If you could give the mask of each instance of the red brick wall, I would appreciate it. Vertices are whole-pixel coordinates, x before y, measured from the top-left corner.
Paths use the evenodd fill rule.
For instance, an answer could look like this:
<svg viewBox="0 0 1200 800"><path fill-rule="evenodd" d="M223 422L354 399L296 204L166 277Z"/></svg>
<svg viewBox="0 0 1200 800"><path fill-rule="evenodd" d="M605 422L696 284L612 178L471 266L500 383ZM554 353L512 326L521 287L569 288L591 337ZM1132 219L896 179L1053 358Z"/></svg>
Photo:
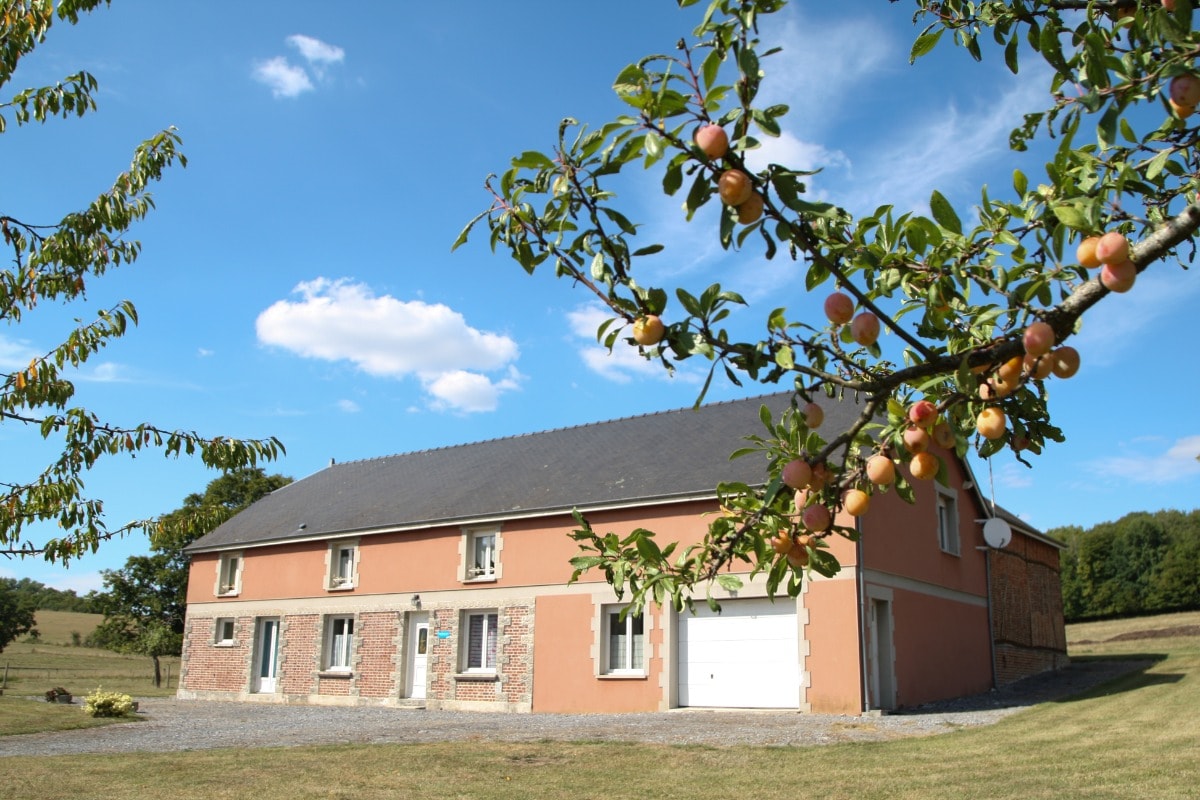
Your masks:
<svg viewBox="0 0 1200 800"><path fill-rule="evenodd" d="M320 616L315 614L302 615L290 615L282 617L280 662L278 672L281 693L288 695L306 695L317 693L317 674L320 664Z"/></svg>
<svg viewBox="0 0 1200 800"><path fill-rule="evenodd" d="M1065 631L1059 569L1059 551L1053 546L1017 533L1006 549L990 551L993 622L997 683L1003 685L1044 671L1061 668L1067 664Z"/></svg>
<svg viewBox="0 0 1200 800"><path fill-rule="evenodd" d="M253 650L254 620L250 617L236 619L235 629L236 645L214 645L215 619L204 619L188 620L185 632L184 654L183 663L185 667L180 680L182 688L192 691L218 691L239 692L247 687L249 673Z"/></svg>
<svg viewBox="0 0 1200 800"><path fill-rule="evenodd" d="M357 650L354 669L354 678L358 696L366 697L384 697L399 695L397 658L401 651L399 640L399 613L391 611L359 613L356 623L355 634Z"/></svg>

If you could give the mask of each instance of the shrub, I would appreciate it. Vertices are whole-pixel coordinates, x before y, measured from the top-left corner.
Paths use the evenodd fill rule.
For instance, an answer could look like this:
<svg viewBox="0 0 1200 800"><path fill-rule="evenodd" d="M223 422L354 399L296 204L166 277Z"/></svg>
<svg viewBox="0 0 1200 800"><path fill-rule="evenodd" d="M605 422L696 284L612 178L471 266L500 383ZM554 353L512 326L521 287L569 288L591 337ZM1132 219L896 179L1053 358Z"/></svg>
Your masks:
<svg viewBox="0 0 1200 800"><path fill-rule="evenodd" d="M98 688L84 698L83 710L93 717L118 717L130 714L134 709L134 701L130 695L113 692L106 692Z"/></svg>

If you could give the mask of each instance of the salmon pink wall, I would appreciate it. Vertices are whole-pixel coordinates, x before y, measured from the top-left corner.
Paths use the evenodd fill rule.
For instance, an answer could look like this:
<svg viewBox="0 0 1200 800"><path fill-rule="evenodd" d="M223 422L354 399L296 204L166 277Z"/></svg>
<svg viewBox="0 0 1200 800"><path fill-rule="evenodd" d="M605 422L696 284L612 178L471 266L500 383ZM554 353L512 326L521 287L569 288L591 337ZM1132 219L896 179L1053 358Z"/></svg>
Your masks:
<svg viewBox="0 0 1200 800"><path fill-rule="evenodd" d="M811 677L806 699L815 713L856 714L861 713L862 679L856 582L852 579L815 580L804 595L804 606L808 612L808 624L804 626L803 635L808 642L809 653L804 665Z"/></svg>
<svg viewBox="0 0 1200 800"><path fill-rule="evenodd" d="M911 505L900 500L894 492L874 496L871 510L862 517L862 559L865 567L895 574L981 596L986 596L986 564L982 553L974 548L983 544L980 525L975 521L983 515L976 504L975 493L960 489L965 476L957 460L939 451L947 465L951 485L957 489L956 504L959 520L960 554L956 556L941 551L938 542L936 500L937 490L933 481L912 481L916 502Z"/></svg>
<svg viewBox="0 0 1200 800"><path fill-rule="evenodd" d="M286 599L341 595L426 592L482 587L565 585L572 574L569 560L580 552L578 544L567 535L576 527L573 518L566 515L509 522L502 524L498 580L467 583L459 579L464 541L463 528L451 525L422 531L376 534L359 537L358 581L354 590L327 590L327 560L330 542L353 540L354 536L243 549L241 592L233 600ZM624 535L641 526L654 530L661 545L677 540L684 544L702 539L706 526L702 513L715 509L715 502L694 502L667 506L599 512L588 518L597 532ZM188 602L221 601L213 595L219 553L205 553L194 555L188 592ZM584 576L582 581L603 581L603 574L597 571Z"/></svg>
<svg viewBox="0 0 1200 800"><path fill-rule="evenodd" d="M989 690L992 685L990 648L986 607L956 602L907 591L895 590L891 606L894 629L893 639L896 656L897 705L909 707L933 700L966 695Z"/></svg>
<svg viewBox="0 0 1200 800"><path fill-rule="evenodd" d="M591 655L597 651L597 633L593 628L596 610L592 597L585 595L542 596L536 599L535 624L533 711L570 713L651 711L658 710L662 692L660 681L661 659L657 658L662 640L661 612L652 616L647 652L648 674L643 678L599 678Z"/></svg>

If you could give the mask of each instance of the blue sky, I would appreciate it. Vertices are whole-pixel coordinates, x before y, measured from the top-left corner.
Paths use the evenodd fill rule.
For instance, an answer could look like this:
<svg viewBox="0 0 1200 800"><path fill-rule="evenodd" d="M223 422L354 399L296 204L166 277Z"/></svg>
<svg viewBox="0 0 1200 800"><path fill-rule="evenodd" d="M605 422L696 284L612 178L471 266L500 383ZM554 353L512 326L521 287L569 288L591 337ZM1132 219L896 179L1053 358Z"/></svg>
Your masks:
<svg viewBox="0 0 1200 800"><path fill-rule="evenodd" d="M623 349L609 357L593 340L602 315L585 296L547 274L530 277L479 237L451 255L450 246L463 224L489 204L482 180L522 150L549 149L564 115L599 125L624 110L609 88L621 67L650 52L669 52L702 13L667 0L615 0L602 4L462 2L334 5L306 0L186 3L121 0L72 26L59 24L7 88L44 85L82 67L99 79L98 114L6 132L4 212L45 224L97 196L128 163L135 144L171 124L179 129L189 163L153 189L158 208L132 232L145 246L141 260L93 282L87 301L67 308L47 307L0 331L0 368L10 371L59 343L71 320L129 297L142 317L138 328L90 361L75 377L80 402L115 423L141 422L234 436L278 436L289 454L267 469L301 479L328 464L524 433L691 405L703 376L689 364L672 378ZM1001 194L1018 165L1035 181L1045 152L1017 157L1006 149L1008 132L1024 111L1038 109L1049 76L1033 68L1014 79L995 57L980 66L950 47L910 67L911 11L906 4L855 0L837 3L795 2L765 33L785 51L767 62L766 99L791 105L783 138L770 142L763 158L826 170L810 183L813 193L861 213L885 202L921 212L935 186L965 211L984 183ZM1139 278L1133 292L1106 300L1074 341L1084 359L1079 376L1051 384L1052 411L1069 438L1027 468L1004 456L975 469L997 501L1042 529L1068 524L1087 526L1137 510L1194 507L1200 484L1193 307L1200 298L1199 276L1162 264ZM656 195L656 174L623 180L621 192L645 239L668 245L644 281L699 290L716 280L745 294L752 305L733 322L754 337L769 309L784 305L818 323L823 292L808 297L792 263L765 261L758 249L723 253L711 218L685 225L677 200ZM109 526L171 510L217 475L195 461L145 456L105 463L88 478L89 492L105 499ZM82 591L100 587L99 573L148 548L144 538L130 536L64 568L38 560L0 561L0 573ZM50 452L32 433L7 424L0 432L5 471L43 462ZM709 399L732 399L770 390L716 380Z"/></svg>

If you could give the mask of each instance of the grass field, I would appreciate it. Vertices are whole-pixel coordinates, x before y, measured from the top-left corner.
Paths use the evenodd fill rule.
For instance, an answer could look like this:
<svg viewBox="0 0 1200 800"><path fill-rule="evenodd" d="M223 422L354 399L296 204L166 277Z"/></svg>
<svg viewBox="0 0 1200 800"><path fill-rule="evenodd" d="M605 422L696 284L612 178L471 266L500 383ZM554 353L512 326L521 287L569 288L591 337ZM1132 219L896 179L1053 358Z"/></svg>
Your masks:
<svg viewBox="0 0 1200 800"><path fill-rule="evenodd" d="M179 658L162 658L164 680L162 688L153 686L153 665L150 658L123 654L72 645L72 633L78 633L81 641L104 619L101 615L41 610L37 613L36 626L40 634L40 641L33 643L22 639L9 644L0 654L0 673L5 696L40 696L53 687L61 686L80 697L98 687L139 696L169 696L175 693L179 671ZM165 680L169 671L170 681Z"/></svg>
<svg viewBox="0 0 1200 800"><path fill-rule="evenodd" d="M1149 657L1154 665L1081 697L1041 705L990 726L892 742L795 748L671 746L595 743L454 743L411 745L360 745L176 753L0 759L0 784L11 799L140 798L166 793L174 800L253 797L257 800L373 800L377 798L538 798L728 798L744 796L762 800L805 798L1195 798L1200 781L1200 724L1192 710L1200 706L1200 636L1188 632L1200 615L1073 626L1068 635L1088 657ZM1186 635L1162 635L1167 628Z"/></svg>

